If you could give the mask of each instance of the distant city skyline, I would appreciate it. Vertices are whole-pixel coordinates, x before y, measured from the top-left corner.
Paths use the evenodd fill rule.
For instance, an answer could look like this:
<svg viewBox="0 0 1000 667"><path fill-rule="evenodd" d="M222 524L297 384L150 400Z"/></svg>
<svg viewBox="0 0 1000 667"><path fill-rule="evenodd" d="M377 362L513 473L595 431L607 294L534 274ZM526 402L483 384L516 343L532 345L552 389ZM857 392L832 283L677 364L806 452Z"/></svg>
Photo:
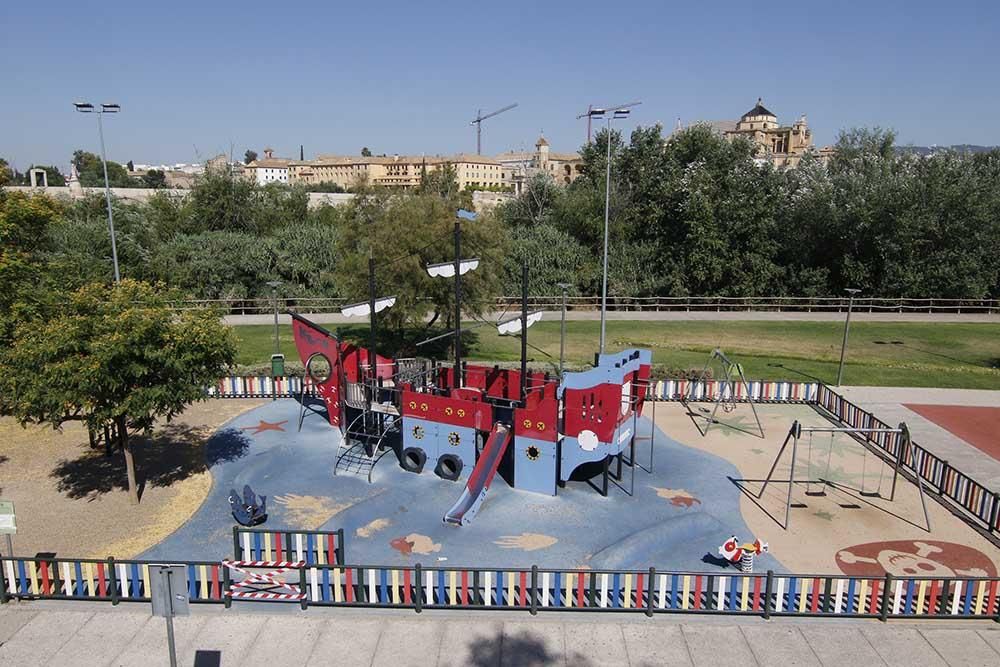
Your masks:
<svg viewBox="0 0 1000 667"><path fill-rule="evenodd" d="M586 140L586 121L575 119L587 106L641 100L623 131L660 122L668 133L677 121L735 120L760 98L787 125L806 113L817 147L833 142L840 128L879 126L896 130L899 145L1000 144L999 4L958 0L947 5L922 0L823 4L775 0L762 11L735 1L678 6L660 2L620 2L615 4L507 2L480 12L465 3L382 3L375 8L356 3L340 6L305 1L291 5L245 2L235 5L178 0L165 6L108 0L98 4L59 2L38 6L6 2L0 10L4 72L0 154L22 171L31 163L67 167L73 149L99 150L94 118L73 113L73 100L119 102L124 111L104 122L109 160L151 164L198 163L222 152L240 160L246 148L297 159L301 143L308 159L321 153L357 155L365 145L375 154L443 155L475 152L475 128L469 125L478 108L485 113L517 101L518 108L483 122L483 154L532 149L541 132L557 151L576 151Z"/></svg>

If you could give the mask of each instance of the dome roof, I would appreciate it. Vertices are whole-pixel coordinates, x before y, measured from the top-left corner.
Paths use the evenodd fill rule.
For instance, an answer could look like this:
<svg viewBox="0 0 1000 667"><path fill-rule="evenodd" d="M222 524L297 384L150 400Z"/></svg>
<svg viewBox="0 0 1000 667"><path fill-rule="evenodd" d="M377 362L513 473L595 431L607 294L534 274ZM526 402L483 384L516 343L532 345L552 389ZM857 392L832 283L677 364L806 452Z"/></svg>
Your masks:
<svg viewBox="0 0 1000 667"><path fill-rule="evenodd" d="M545 138L543 137L545 136L540 136L538 140L535 145L536 147L549 146L549 144Z"/></svg>
<svg viewBox="0 0 1000 667"><path fill-rule="evenodd" d="M770 116L776 118L775 114L770 111L762 105L762 98L758 98L757 103L752 109L744 114L742 118L761 116Z"/></svg>

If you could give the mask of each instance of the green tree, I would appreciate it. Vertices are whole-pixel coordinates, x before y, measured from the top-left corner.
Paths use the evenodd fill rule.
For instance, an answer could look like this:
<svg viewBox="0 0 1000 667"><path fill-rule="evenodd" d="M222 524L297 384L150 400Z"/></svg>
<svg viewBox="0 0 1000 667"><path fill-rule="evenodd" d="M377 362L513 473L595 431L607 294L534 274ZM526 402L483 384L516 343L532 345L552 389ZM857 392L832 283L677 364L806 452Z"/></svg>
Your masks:
<svg viewBox="0 0 1000 667"><path fill-rule="evenodd" d="M370 149L366 146L361 149L361 156L364 157L372 157L372 153Z"/></svg>
<svg viewBox="0 0 1000 667"><path fill-rule="evenodd" d="M249 164L257 160L258 156L257 152L250 149L246 149L244 157L244 164Z"/></svg>
<svg viewBox="0 0 1000 667"><path fill-rule="evenodd" d="M13 176L12 172L6 159L0 157L0 188L10 183Z"/></svg>
<svg viewBox="0 0 1000 667"><path fill-rule="evenodd" d="M69 421L84 421L93 432L111 424L125 460L130 500L137 504L139 497L131 433L149 432L158 420L169 421L191 403L205 398L205 387L213 384L233 363L236 349L234 336L219 320L217 313L207 310L175 311L167 306L171 295L158 287L126 279L118 286L88 285L70 295L67 302L44 317L21 322L15 330L13 345L0 354L0 394L5 395L4 407L23 424L48 424L57 428Z"/></svg>
<svg viewBox="0 0 1000 667"><path fill-rule="evenodd" d="M141 179L146 188L163 188L167 187L166 175L163 170L149 170Z"/></svg>
<svg viewBox="0 0 1000 667"><path fill-rule="evenodd" d="M0 351L10 344L16 323L36 316L53 298L53 289L46 269L45 254L49 247L49 228L62 215L62 204L43 194L30 195L20 192L11 192L0 189L0 285L4 285L0 292ZM4 402L0 396L0 408Z"/></svg>
<svg viewBox="0 0 1000 667"><path fill-rule="evenodd" d="M104 173L101 158L95 154L78 149L74 152L72 161L77 170L80 184L85 187L104 187ZM128 174L127 168L114 161L107 160L108 183L112 187L135 187L136 183Z"/></svg>

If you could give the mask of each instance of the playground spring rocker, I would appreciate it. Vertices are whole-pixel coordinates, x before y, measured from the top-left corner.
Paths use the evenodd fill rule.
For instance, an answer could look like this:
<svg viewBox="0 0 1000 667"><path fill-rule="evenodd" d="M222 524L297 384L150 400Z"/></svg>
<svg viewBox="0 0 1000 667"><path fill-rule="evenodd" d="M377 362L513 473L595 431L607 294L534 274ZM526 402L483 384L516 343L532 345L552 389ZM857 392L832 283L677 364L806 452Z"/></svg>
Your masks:
<svg viewBox="0 0 1000 667"><path fill-rule="evenodd" d="M710 354L702 370L694 381L689 382L686 394L680 399L702 436L706 436L712 425L720 425L762 438L766 436L760 420L750 386L746 378L741 364L733 361L720 349L716 348ZM720 419L718 415L720 407L725 415L735 411L739 400L750 404L757 430L750 430ZM701 391L702 397L706 395L709 383L715 381L717 388L713 408L693 408L690 403L698 399L697 393ZM701 420L706 420L702 429Z"/></svg>
<svg viewBox="0 0 1000 667"><path fill-rule="evenodd" d="M891 502L895 500L896 487L901 468L908 452L911 468L918 469L915 450L911 445L909 430L904 422L896 428L876 428L823 426L813 427L802 426L796 419L792 424L757 495L761 499L769 483L788 484L783 529L788 530L792 505L792 492L795 484L806 485L806 496L825 496L827 488L847 488L866 498L881 498ZM846 433L856 440L863 449L862 478L860 488L856 489L830 480L829 475L834 439L838 433ZM824 476L813 478L813 441L816 434L830 434ZM891 461L874 451L864 440L870 438L888 438L897 437L895 461ZM803 434L807 436L807 459L808 471L805 478L796 478L799 444ZM789 479L773 479L776 468L790 442L792 446ZM932 532L922 479L918 474L916 480L927 532ZM877 488L870 488L868 482L869 456L874 457L880 465ZM891 487L887 499L881 492L886 469L888 465L892 465ZM817 458L823 456L821 451Z"/></svg>

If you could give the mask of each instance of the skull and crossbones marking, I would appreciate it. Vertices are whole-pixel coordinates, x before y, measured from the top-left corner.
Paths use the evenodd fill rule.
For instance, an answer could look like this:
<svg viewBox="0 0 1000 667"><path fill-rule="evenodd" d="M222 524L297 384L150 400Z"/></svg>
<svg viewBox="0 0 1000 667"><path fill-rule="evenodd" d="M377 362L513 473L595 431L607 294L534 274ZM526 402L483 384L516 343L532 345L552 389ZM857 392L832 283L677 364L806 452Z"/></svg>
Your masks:
<svg viewBox="0 0 1000 667"><path fill-rule="evenodd" d="M877 565L893 576L933 578L961 576L976 577L985 577L989 574L981 568L974 567L967 569L953 568L929 556L944 552L941 547L918 541L912 541L914 551L910 552L891 548L881 549L875 558L858 556L849 550L838 551L837 558L846 564L864 563Z"/></svg>

